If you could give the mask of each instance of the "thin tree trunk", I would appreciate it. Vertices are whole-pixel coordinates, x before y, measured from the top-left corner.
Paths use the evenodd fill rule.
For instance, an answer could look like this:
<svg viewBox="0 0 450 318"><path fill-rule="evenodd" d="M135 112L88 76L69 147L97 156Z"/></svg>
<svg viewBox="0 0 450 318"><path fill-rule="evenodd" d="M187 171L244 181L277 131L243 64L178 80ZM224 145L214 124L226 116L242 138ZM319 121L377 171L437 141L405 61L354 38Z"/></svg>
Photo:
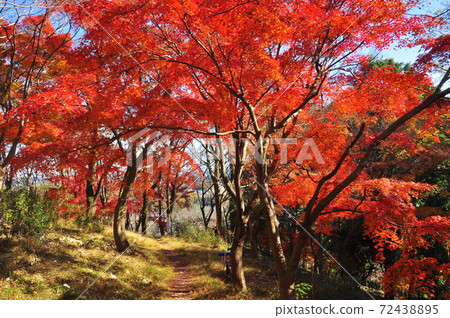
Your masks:
<svg viewBox="0 0 450 318"><path fill-rule="evenodd" d="M125 229L127 230L131 230L130 221L130 214L127 210L126 215Z"/></svg>
<svg viewBox="0 0 450 318"><path fill-rule="evenodd" d="M158 224L161 236L164 236L165 234L165 227L162 221L162 200L158 200L159 218L159 220Z"/></svg>
<svg viewBox="0 0 450 318"><path fill-rule="evenodd" d="M7 170L6 167L0 166L0 195L2 194L6 179L7 174Z"/></svg>
<svg viewBox="0 0 450 318"><path fill-rule="evenodd" d="M105 175L101 176L97 184L95 180L96 172L96 164L94 163L89 166L91 174L89 178L86 182L86 212L87 216L91 219L96 218L97 203L98 199L101 195L101 191L103 190L103 182Z"/></svg>
<svg viewBox="0 0 450 318"><path fill-rule="evenodd" d="M215 159L214 164L214 170L212 174L212 179L214 191L214 197L216 217L216 222L217 232L219 236L226 240L226 232L224 227L223 216L223 195L220 188L219 179L220 174L219 167L219 161Z"/></svg>
<svg viewBox="0 0 450 318"><path fill-rule="evenodd" d="M13 178L11 174L9 173L6 174L5 188L5 189L10 190L12 189Z"/></svg>
<svg viewBox="0 0 450 318"><path fill-rule="evenodd" d="M0 165L0 195L3 191L4 187L11 190L12 184L12 177L9 178L8 173L8 167L12 159L16 154L17 150L24 128L25 120L21 118L20 122L19 129L16 136L13 141L10 148L5 157L2 161ZM23 93L26 94L26 92Z"/></svg>
<svg viewBox="0 0 450 318"><path fill-rule="evenodd" d="M210 190L211 186L208 190L205 191L204 180L202 180L201 187L201 197L196 191L199 202L199 206L201 211L203 223L205 230L207 230L211 217L213 213L214 209L213 199L210 200L210 203L211 209L209 213L206 212L207 202L205 193Z"/></svg>
<svg viewBox="0 0 450 318"><path fill-rule="evenodd" d="M96 203L97 199L95 195L95 181L91 180L87 180L86 185L86 213L89 218L94 218L96 215Z"/></svg>
<svg viewBox="0 0 450 318"><path fill-rule="evenodd" d="M115 208L113 226L113 230L116 248L119 252L123 252L130 246L126 236L127 208L127 203L133 185L136 179L139 166L147 157L148 144L145 145L138 159L136 156L136 149L132 144L131 155L132 161L127 168L119 193L119 198Z"/></svg>
<svg viewBox="0 0 450 318"><path fill-rule="evenodd" d="M145 233L147 229L147 221L149 205L149 202L147 198L147 191L144 191L143 196L143 205L141 211L141 217L140 215L141 220L141 224L142 230L141 228L142 233Z"/></svg>
<svg viewBox="0 0 450 318"><path fill-rule="evenodd" d="M89 218L95 218L96 216L96 200L92 200L88 201L89 205L87 207L87 214Z"/></svg>
<svg viewBox="0 0 450 318"><path fill-rule="evenodd" d="M176 188L175 184L172 183L166 187L167 207L167 220L168 224L167 228L168 234L172 235L173 233L173 214L176 197Z"/></svg>
<svg viewBox="0 0 450 318"><path fill-rule="evenodd" d="M250 250L250 254L253 259L258 259L257 238L257 237L259 230L259 221L261 213L261 209L258 209L256 213L253 215L253 219L249 227L249 239L251 248Z"/></svg>
<svg viewBox="0 0 450 318"><path fill-rule="evenodd" d="M174 214L170 213L168 215L168 224L167 229L168 227L168 233L169 235L173 235L173 215Z"/></svg>
<svg viewBox="0 0 450 318"><path fill-rule="evenodd" d="M86 182L86 208L87 216L90 218L94 218L96 215L96 204L97 198L96 196L95 185L96 165L95 160L90 164L89 165L89 169L90 175Z"/></svg>
<svg viewBox="0 0 450 318"><path fill-rule="evenodd" d="M125 174L123 182L119 194L119 199L117 203L115 208L113 228L114 233L114 237L117 251L122 252L129 247L129 243L126 236L127 205L128 199L130 194L131 188L135 180L137 173L137 167L133 166L129 166Z"/></svg>
<svg viewBox="0 0 450 318"><path fill-rule="evenodd" d="M248 218L240 216L237 217L241 220L237 222L233 238L232 249L231 248L230 258L232 282L236 285L241 289L245 291L247 287L243 267L243 263L242 259L243 255L243 249L245 242L245 237L247 228Z"/></svg>
<svg viewBox="0 0 450 318"><path fill-rule="evenodd" d="M223 194L221 190L220 181L220 177L221 173L220 168L220 160L217 155L213 158L214 166L212 166L210 160L209 153L214 153L212 146L206 145L206 164L213 184L214 196L214 204L216 215L216 221L217 235L221 237L226 241L226 233L224 225L223 200Z"/></svg>

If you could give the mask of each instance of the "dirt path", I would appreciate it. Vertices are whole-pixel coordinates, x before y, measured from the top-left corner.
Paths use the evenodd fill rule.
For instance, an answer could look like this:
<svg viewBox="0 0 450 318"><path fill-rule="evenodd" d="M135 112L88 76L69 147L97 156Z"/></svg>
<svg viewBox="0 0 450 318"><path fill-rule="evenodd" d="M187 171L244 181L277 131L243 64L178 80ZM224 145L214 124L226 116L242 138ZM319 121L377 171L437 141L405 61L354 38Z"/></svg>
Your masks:
<svg viewBox="0 0 450 318"><path fill-rule="evenodd" d="M193 286L194 276L190 273L189 268L187 261L182 253L177 251L171 250L169 246L163 243L163 250L167 258L171 264L173 268L175 275L169 282L170 294L170 299L185 300L192 299L194 288Z"/></svg>

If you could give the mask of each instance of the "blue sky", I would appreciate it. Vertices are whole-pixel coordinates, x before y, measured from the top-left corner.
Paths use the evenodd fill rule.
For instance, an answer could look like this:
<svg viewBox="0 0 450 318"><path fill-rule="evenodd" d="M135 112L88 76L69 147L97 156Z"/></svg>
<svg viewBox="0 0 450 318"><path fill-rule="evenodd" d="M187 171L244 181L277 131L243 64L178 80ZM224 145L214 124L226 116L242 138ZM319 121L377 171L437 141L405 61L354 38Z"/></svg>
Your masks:
<svg viewBox="0 0 450 318"><path fill-rule="evenodd" d="M393 58L396 62L410 63L412 64L420 53L418 48L403 48L401 49L392 47L389 49L381 52L379 57L388 58ZM450 0L432 0L424 3L423 7L412 10L410 14L435 14L439 11L440 12L450 7Z"/></svg>

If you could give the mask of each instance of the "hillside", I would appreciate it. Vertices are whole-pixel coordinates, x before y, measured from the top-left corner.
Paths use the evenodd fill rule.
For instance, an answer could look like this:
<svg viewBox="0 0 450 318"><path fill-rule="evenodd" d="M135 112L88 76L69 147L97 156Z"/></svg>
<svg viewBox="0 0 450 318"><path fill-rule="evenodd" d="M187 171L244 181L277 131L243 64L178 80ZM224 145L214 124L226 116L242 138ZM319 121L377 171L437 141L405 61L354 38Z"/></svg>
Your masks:
<svg viewBox="0 0 450 318"><path fill-rule="evenodd" d="M261 270L251 266L247 267L250 289L247 293L234 291L230 285L221 260L217 254L226 246L208 243L207 239L200 243L191 243L181 238L171 237L156 239L129 232L130 243L136 241L132 248L122 255L115 251L111 228L107 228L99 233L86 233L76 228L72 223L64 222L46 234L38 238L15 237L11 238L0 238L0 299L77 299L121 299L252 299L271 298L271 290L264 290L269 286L276 286L274 274L263 277L269 280L267 284L256 284L256 280L252 278L252 272ZM92 287L83 293L92 283Z"/></svg>

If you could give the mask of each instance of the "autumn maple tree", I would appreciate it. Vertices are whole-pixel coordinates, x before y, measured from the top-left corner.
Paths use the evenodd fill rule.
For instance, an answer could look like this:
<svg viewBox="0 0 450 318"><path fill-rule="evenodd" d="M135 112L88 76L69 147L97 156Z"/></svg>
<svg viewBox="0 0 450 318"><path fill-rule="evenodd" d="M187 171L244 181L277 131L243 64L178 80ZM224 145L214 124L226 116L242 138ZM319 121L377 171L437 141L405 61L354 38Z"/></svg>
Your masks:
<svg viewBox="0 0 450 318"><path fill-rule="evenodd" d="M1 47L0 64L1 83L0 90L0 149L1 153L0 162L0 193L5 184L10 188L12 179L11 162L19 151L26 133L29 114L38 112L38 104L30 103L34 95L43 91L52 81L57 76L65 71L65 60L64 55L70 48L72 42L70 34L53 25L51 20L55 13L49 10L37 15L29 15L19 10L10 16L6 14L5 19L0 19L0 43Z"/></svg>
<svg viewBox="0 0 450 318"><path fill-rule="evenodd" d="M90 0L75 8L67 8L80 21L99 22L94 25L84 22L92 45L104 55L121 60L113 66L131 77L133 73L141 73L139 87L152 87L152 93L142 96L135 108L159 104L177 113L170 121L139 116L141 128L148 127L234 137L239 158L233 167L232 183L223 170L222 176L238 210L232 252L233 278L242 288L246 287L242 266L242 248L253 201L258 199L266 217L270 244L277 270L282 298L293 298L296 268L317 219L330 212L355 189L363 179L361 175L382 143L394 136L410 120L449 94L444 84L448 79L448 71L437 87L433 87L426 74L417 69L406 74L385 69L376 69L363 76L352 75L352 64L364 62L363 48L383 49L395 41L408 46L430 42L425 31L436 22L426 17L408 16L407 11L416 5L415 1L374 2L369 5L364 1L300 1L288 2L268 1L227 3L226 7L210 0L199 5L196 1L155 1L144 4L113 2L106 4ZM289 260L283 251L277 217L283 210L272 195L273 179L281 167L280 150L272 141L276 138L315 136L318 146L324 149L325 168L312 163L303 168L309 171L310 181L297 178L292 197L306 207L300 221L303 231L299 232ZM254 199L245 203L242 193L243 160L249 141L255 144L259 160L254 161ZM372 126L382 117L386 124L374 134ZM349 115L357 115L353 123L345 122ZM128 50L116 53L119 48Z"/></svg>
<svg viewBox="0 0 450 318"><path fill-rule="evenodd" d="M363 235L375 244L377 262L382 262L387 250L401 249L401 259L388 269L384 278L386 294L395 296L418 292L433 295L433 275L447 279L448 266L431 257L417 256L436 242L446 245L448 220L435 215L422 219L417 216L415 201L435 187L386 171L429 155L431 150L420 143L421 137L439 144L435 123L444 122L449 92L448 35L433 37L428 31L445 23L437 17L410 15L408 11L419 5L419 1L383 0L242 1L232 0L227 2L186 0L118 1L89 0L63 3L59 9L81 30L76 46L71 48L65 35L55 32L45 15L16 24L27 30L21 41L35 43L43 32L45 40L35 53L17 52L25 56L16 64L7 24L3 24L0 38L7 48L1 73L20 72L20 79L6 78L2 95L1 139L2 155L0 178L4 179L11 157L17 157L17 167L41 160L49 172L57 171L55 183L77 185L75 193L83 192L84 213L94 218L98 213L99 199L106 188L112 197L114 238L118 252L129 248L125 230L129 213L133 210L140 215L139 225L144 233L150 202L157 202L161 218L163 201L167 217L172 218L176 201L190 189L200 171L185 148L193 139L207 137L214 141L212 146L203 148L209 158L207 163L218 214L218 234L225 236L221 218L224 193L232 200L235 215L231 254L232 281L242 289L247 289L242 256L251 223L264 215L265 231L277 274L280 294L283 299L295 299L295 283L299 263L318 234L332 235L338 220L354 221L364 228ZM375 63L368 53L371 49L381 51L391 46L407 47L422 46L423 53L412 67L400 68L392 63ZM148 157L162 161L166 145L171 150L166 164L148 170ZM282 228L279 223L283 217L291 218L291 225ZM433 81L429 74L437 69L441 71L439 80ZM32 80L40 76L44 78L31 92ZM24 146L22 154L15 156L19 144ZM420 273L406 273L414 267L421 268ZM18 80L21 88L13 88Z"/></svg>

